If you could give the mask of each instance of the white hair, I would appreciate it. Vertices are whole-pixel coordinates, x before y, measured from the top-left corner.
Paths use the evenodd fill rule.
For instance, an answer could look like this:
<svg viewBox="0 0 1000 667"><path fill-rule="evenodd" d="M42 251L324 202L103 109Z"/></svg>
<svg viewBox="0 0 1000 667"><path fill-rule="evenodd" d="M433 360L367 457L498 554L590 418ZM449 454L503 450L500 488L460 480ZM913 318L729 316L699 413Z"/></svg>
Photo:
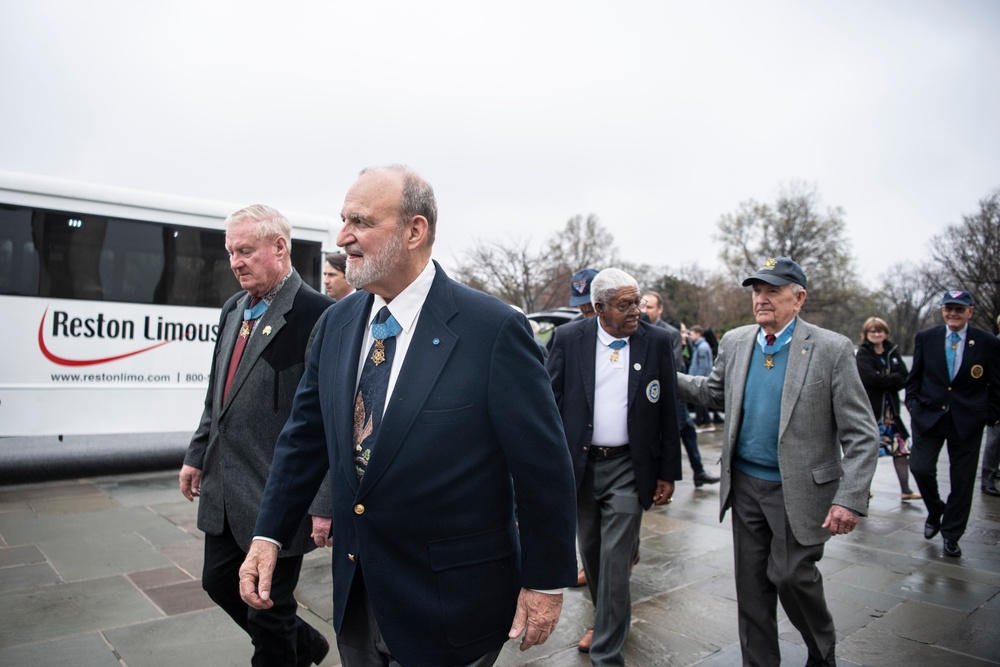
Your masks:
<svg viewBox="0 0 1000 667"><path fill-rule="evenodd" d="M597 303L605 304L622 288L632 287L638 291L638 283L631 275L617 268L608 268L599 272L593 279L591 285L591 303L596 307Z"/></svg>

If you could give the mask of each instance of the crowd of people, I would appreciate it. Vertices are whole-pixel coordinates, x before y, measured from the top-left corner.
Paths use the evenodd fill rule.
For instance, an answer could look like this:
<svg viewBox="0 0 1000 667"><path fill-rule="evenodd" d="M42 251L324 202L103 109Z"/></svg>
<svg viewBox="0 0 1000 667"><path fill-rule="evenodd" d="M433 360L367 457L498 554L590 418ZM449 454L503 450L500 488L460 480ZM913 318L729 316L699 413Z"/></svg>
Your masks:
<svg viewBox="0 0 1000 667"><path fill-rule="evenodd" d="M768 259L742 283L750 289L755 323L729 331L718 342L709 328L664 321L665 299L619 268L582 269L572 278L570 303L582 312L542 344L521 312L452 280L432 257L438 207L431 185L407 166L365 168L345 195L336 252L325 257L322 295L308 286L291 266L291 228L280 212L260 204L235 212L226 220L226 249L241 289L222 308L205 407L179 476L181 493L199 501L198 527L206 533L203 588L253 640L253 665L319 665L331 648L321 634L297 617L294 594L304 553L321 546L332 549L333 629L344 667L387 665L492 666L508 639L520 639L521 650L546 642L560 617L563 587L587 585L594 608L594 624L577 645L596 666L622 666L630 624L629 576L640 558L639 533L644 511L669 505L683 477L683 447L697 487L719 484L720 520L731 510L738 627L744 665L779 664L777 602L808 647L808 665L836 665L836 632L818 568L827 540L850 533L867 510L879 450L894 459L903 501L924 500L926 538L942 534L944 554L957 557L969 514L983 429L990 426L981 472L981 491L994 496L1000 414L1000 339L968 325L975 308L970 292L951 290L942 299L943 325L918 334L912 370L908 371L881 318L866 320L858 353L850 340L802 319L809 283L801 266L786 256ZM718 475L699 456L697 434L720 426L723 432ZM942 500L936 478L937 458L947 443L952 491ZM912 422L912 439L900 407L900 389Z"/></svg>

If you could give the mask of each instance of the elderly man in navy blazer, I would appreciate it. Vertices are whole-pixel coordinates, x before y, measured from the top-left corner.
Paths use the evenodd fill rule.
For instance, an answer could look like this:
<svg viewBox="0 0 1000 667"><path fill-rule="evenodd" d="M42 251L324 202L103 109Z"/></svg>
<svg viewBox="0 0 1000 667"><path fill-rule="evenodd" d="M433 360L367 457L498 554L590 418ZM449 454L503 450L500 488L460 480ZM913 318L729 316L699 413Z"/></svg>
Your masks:
<svg viewBox="0 0 1000 667"><path fill-rule="evenodd" d="M611 268L596 274L591 285L591 300L598 317L574 321L558 328L547 364L574 465L580 551L595 611L594 628L579 642L579 650L589 652L593 666L624 665L624 646L630 623L629 573L638 544L643 509L671 502L675 480L681 479L681 459L677 426L674 360L671 338L664 330L639 320L643 305L636 280L623 271Z"/></svg>
<svg viewBox="0 0 1000 667"><path fill-rule="evenodd" d="M545 641L559 619L563 587L575 582L573 480L564 434L538 347L525 317L499 300L453 282L431 258L437 211L433 190L419 175L402 166L366 169L346 194L338 243L348 255L347 279L361 290L334 304L323 318L289 420L280 437L248 557L241 571L241 590L249 605L268 606L271 572L279 547L290 539L327 471L332 476L333 622L344 667L376 665L492 665L506 640L523 634L522 649Z"/></svg>
<svg viewBox="0 0 1000 667"><path fill-rule="evenodd" d="M913 443L910 459L910 467L928 511L924 534L929 540L941 532L945 556L958 557L962 554L959 542L967 526L974 490L984 426L996 426L1000 418L1000 339L985 331L969 326L974 310L974 297L966 290L949 290L944 295L940 306L945 325L921 331L916 336L913 363L906 385L905 402L911 417ZM936 474L937 460L946 441L948 448L951 488L946 502L940 498Z"/></svg>

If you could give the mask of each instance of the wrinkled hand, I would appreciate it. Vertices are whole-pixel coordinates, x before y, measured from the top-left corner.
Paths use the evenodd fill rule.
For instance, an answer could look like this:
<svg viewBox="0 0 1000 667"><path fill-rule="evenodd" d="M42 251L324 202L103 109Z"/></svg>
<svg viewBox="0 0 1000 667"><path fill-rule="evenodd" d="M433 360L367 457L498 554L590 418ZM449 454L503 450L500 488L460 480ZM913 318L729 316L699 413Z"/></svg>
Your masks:
<svg viewBox="0 0 1000 667"><path fill-rule="evenodd" d="M675 489L675 485L673 481L657 480L653 498L653 503L658 506L671 503L673 494Z"/></svg>
<svg viewBox="0 0 1000 667"><path fill-rule="evenodd" d="M524 651L532 646L543 644L553 631L560 617L563 601L563 593L552 594L535 591L522 588L518 597L517 606L513 623L508 634L509 638L514 639L524 633L519 650Z"/></svg>
<svg viewBox="0 0 1000 667"><path fill-rule="evenodd" d="M183 496L191 502L196 497L200 496L201 489L202 471L189 465L182 465L179 477L180 490Z"/></svg>
<svg viewBox="0 0 1000 667"><path fill-rule="evenodd" d="M326 517L312 516L312 529L311 536L317 547L332 547L331 529L332 525L332 518Z"/></svg>
<svg viewBox="0 0 1000 667"><path fill-rule="evenodd" d="M239 584L240 596L245 603L256 609L270 609L274 604L270 597L272 575L276 564L278 549L278 545L264 540L253 540L246 558L239 570Z"/></svg>
<svg viewBox="0 0 1000 667"><path fill-rule="evenodd" d="M821 527L830 529L831 535L843 535L852 532L858 521L858 516L853 512L848 509L838 505L832 505L829 511L826 520Z"/></svg>

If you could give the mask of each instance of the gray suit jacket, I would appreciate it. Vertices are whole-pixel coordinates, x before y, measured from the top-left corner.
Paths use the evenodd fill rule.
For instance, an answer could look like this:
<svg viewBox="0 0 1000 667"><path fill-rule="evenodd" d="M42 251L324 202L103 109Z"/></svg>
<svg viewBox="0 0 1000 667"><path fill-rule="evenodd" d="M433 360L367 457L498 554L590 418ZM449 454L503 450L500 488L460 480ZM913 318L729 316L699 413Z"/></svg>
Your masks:
<svg viewBox="0 0 1000 667"><path fill-rule="evenodd" d="M778 454L786 511L794 536L803 545L819 544L831 538L829 531L821 527L832 503L866 514L868 495L877 460L878 430L857 370L852 342L842 335L811 325L799 317L789 347L789 357L781 398ZM722 339L712 373L707 378L678 374L678 388L681 399L725 410L727 416L723 441L720 521L731 504L731 466L742 420L742 402L750 362L759 326L749 325L730 331Z"/></svg>
<svg viewBox="0 0 1000 667"><path fill-rule="evenodd" d="M184 463L202 470L201 492L198 511L198 528L209 534L220 535L226 518L237 542L244 551L249 549L264 487L270 468L277 438L290 412L293 397L303 372L317 322L331 301L308 286L293 269L292 274L256 325L248 341L228 395L224 402L223 395L228 367L249 298L246 292L236 294L223 306L203 415L189 446ZM307 516L292 541L283 547L281 556L301 555L315 547L310 537L311 521ZM314 515L329 516L329 486L325 484L311 510Z"/></svg>

